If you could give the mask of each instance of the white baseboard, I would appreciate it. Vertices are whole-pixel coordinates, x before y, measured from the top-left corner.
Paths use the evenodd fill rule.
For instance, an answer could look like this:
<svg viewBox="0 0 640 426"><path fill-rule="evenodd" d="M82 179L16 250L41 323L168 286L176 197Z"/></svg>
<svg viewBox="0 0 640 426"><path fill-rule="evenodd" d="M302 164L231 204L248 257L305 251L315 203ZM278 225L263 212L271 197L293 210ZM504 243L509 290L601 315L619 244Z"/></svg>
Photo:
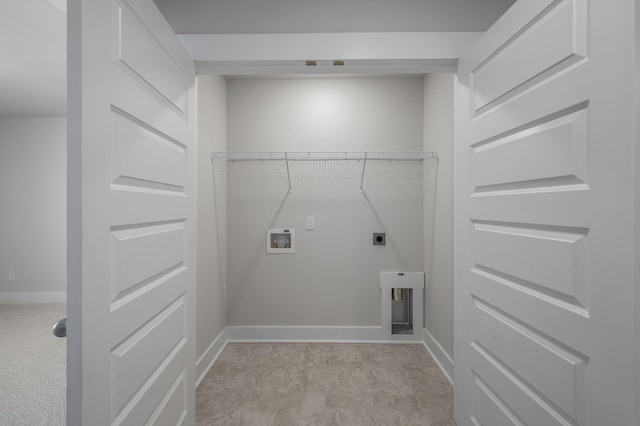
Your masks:
<svg viewBox="0 0 640 426"><path fill-rule="evenodd" d="M444 350L434 337L425 329L423 329L424 339L423 343L427 350L430 354L450 383L453 385L453 361L449 355Z"/></svg>
<svg viewBox="0 0 640 426"><path fill-rule="evenodd" d="M382 327L378 326L352 327L334 326L227 326L226 330L230 341L311 341L334 342L360 342L369 341L374 342L383 341Z"/></svg>
<svg viewBox="0 0 640 426"><path fill-rule="evenodd" d="M37 303L67 303L67 292L0 292L0 303L7 304Z"/></svg>
<svg viewBox="0 0 640 426"><path fill-rule="evenodd" d="M199 358L196 363L196 387L200 384L219 356L226 346L229 340L227 334L227 328L225 328L216 338Z"/></svg>

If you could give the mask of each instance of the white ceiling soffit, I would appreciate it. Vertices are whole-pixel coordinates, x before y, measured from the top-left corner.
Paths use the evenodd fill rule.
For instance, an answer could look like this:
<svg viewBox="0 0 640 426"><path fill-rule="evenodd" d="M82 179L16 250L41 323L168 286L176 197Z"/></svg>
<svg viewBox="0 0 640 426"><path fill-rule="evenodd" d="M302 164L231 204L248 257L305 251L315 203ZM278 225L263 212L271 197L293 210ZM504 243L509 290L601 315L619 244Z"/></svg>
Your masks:
<svg viewBox="0 0 640 426"><path fill-rule="evenodd" d="M177 34L258 34L281 33L332 33L355 32L427 32L450 31L486 31L516 0L307 0L154 0Z"/></svg>
<svg viewBox="0 0 640 426"><path fill-rule="evenodd" d="M14 0L0 2L0 67L0 116L65 116L66 109L66 0Z"/></svg>
<svg viewBox="0 0 640 426"><path fill-rule="evenodd" d="M459 55L480 36L482 32L432 32L428 33L377 33L301 34L191 34L179 35L180 40L198 65L198 72L226 75L312 74L419 74L443 72L456 72ZM316 66L306 66L308 60L316 61ZM344 65L334 66L336 60L343 61Z"/></svg>
<svg viewBox="0 0 640 426"><path fill-rule="evenodd" d="M230 0L154 0L195 61L199 72L227 75L291 75L421 74L437 72L456 72L458 58L464 49L470 45L513 4L515 0ZM319 64L314 67L306 67L305 60L315 60ZM344 60L344 66L334 68L332 60Z"/></svg>
<svg viewBox="0 0 640 426"><path fill-rule="evenodd" d="M304 61L212 61L196 62L198 74L212 74L233 77L239 76L284 77L298 78L311 77L325 78L338 77L402 76L415 75L423 75L429 73L451 73L457 70L458 59L450 59L448 60L350 60L344 61L344 65L338 66L334 65L334 61L316 61L317 65L313 66L307 66Z"/></svg>

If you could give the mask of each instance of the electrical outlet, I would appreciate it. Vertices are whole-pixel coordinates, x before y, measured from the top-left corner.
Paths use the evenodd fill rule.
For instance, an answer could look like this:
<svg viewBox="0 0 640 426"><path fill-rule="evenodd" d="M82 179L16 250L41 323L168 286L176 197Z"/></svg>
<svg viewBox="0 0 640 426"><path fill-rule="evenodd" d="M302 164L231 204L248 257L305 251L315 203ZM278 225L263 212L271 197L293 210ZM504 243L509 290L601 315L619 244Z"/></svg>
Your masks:
<svg viewBox="0 0 640 426"><path fill-rule="evenodd" d="M15 272L14 270L10 270L8 274L8 280L11 281L15 281Z"/></svg>
<svg viewBox="0 0 640 426"><path fill-rule="evenodd" d="M307 230L314 230L315 228L315 217L311 216L306 218L307 224Z"/></svg>

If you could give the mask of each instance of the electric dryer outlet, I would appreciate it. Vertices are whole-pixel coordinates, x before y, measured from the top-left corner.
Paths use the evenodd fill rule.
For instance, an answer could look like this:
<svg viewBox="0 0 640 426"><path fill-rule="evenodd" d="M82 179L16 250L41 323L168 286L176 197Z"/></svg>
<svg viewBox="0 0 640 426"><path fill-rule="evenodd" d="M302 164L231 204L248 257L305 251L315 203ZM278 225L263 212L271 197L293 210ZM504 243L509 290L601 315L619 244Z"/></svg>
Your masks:
<svg viewBox="0 0 640 426"><path fill-rule="evenodd" d="M380 245L385 246L386 244L386 233L373 233L373 245Z"/></svg>

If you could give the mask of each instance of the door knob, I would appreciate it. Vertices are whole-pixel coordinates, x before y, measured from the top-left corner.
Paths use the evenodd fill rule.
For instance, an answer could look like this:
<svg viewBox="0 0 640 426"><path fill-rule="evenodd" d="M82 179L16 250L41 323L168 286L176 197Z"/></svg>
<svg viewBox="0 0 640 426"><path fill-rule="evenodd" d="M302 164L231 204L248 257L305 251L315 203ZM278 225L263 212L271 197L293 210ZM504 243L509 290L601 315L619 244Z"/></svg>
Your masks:
<svg viewBox="0 0 640 426"><path fill-rule="evenodd" d="M67 334L66 329L66 323L67 319L65 318L64 318L55 323L53 327L53 334L57 337L66 337Z"/></svg>

